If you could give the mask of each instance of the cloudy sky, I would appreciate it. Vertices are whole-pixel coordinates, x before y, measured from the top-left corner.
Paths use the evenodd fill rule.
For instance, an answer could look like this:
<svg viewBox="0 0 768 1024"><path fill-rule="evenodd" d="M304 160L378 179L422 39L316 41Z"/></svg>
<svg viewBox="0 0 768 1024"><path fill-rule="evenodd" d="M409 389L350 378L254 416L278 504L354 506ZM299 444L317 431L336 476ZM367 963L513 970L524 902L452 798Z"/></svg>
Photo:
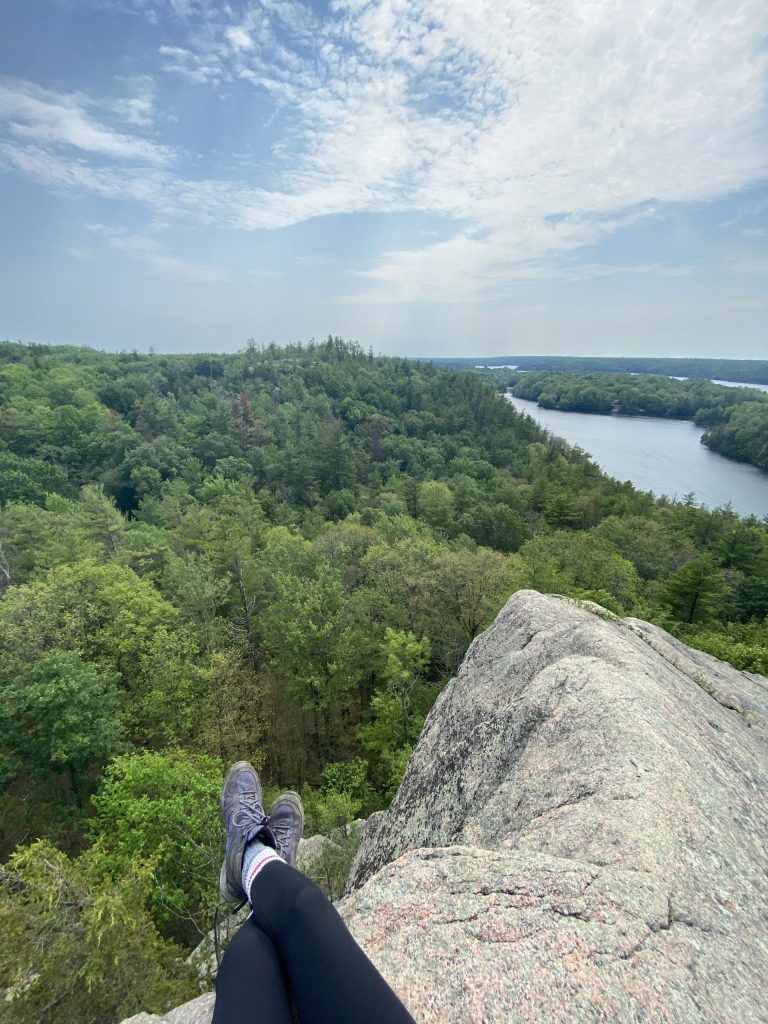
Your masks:
<svg viewBox="0 0 768 1024"><path fill-rule="evenodd" d="M768 357L768 87L766 0L232 0L3 0L0 76L0 337L165 351L238 349L249 339L281 342L341 333L379 351L427 355L487 355L529 353L650 354Z"/></svg>

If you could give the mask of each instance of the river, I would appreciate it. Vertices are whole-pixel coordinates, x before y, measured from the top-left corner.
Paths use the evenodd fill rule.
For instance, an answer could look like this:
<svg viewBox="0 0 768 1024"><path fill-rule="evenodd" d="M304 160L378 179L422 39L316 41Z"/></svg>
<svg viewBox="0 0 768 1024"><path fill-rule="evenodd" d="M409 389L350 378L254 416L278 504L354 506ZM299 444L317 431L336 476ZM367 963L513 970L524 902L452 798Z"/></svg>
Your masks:
<svg viewBox="0 0 768 1024"><path fill-rule="evenodd" d="M768 474L752 466L736 462L711 451L699 441L703 430L689 421L646 417L607 416L545 409L530 401L507 395L515 408L530 415L549 431L584 449L606 473L622 481L629 480L635 487L678 500L692 491L699 503L713 509L729 502L740 515L768 516Z"/></svg>

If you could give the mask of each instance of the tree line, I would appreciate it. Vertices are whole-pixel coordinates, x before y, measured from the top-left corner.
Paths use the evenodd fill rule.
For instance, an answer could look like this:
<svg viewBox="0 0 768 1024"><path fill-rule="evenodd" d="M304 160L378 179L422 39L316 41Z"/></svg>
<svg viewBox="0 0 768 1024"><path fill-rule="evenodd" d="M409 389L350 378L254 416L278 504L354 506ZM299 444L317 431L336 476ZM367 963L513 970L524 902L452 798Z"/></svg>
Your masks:
<svg viewBox="0 0 768 1024"><path fill-rule="evenodd" d="M579 356L513 356L486 358L437 358L431 361L437 365L458 369L505 367L513 366L522 371L537 371L583 373L611 373L650 374L675 377L697 378L745 383L768 384L768 360L723 359L690 357L621 357L615 356L601 357Z"/></svg>

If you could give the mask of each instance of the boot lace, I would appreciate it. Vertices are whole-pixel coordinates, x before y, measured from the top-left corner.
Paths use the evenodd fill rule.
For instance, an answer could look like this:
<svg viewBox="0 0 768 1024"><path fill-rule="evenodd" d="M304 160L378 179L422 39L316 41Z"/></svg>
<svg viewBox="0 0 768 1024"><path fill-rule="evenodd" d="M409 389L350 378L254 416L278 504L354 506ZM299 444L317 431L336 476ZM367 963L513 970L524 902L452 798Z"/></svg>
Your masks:
<svg viewBox="0 0 768 1024"><path fill-rule="evenodd" d="M253 834L268 824L268 818L258 800L256 791L243 791L239 798L239 805L232 818L233 825L239 829L255 830Z"/></svg>
<svg viewBox="0 0 768 1024"><path fill-rule="evenodd" d="M275 839L277 851L284 859L287 859L287 854L290 846L292 831L291 825L286 822L278 822L270 823L270 829Z"/></svg>

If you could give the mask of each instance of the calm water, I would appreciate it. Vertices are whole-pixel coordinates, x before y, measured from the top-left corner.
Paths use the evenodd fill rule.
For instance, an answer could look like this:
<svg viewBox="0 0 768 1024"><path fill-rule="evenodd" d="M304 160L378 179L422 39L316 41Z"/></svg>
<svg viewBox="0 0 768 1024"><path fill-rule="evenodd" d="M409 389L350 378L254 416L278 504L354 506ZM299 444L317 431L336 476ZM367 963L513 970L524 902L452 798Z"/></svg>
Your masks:
<svg viewBox="0 0 768 1024"><path fill-rule="evenodd" d="M748 465L735 462L709 450L699 442L703 430L690 422L658 418L606 416L542 409L535 402L507 396L516 409L531 416L551 432L584 449L605 472L621 481L628 480L638 488L680 500L686 493L693 492L700 503L712 508L731 502L733 509L743 515L756 514L759 518L768 514L768 474Z"/></svg>
<svg viewBox="0 0 768 1024"><path fill-rule="evenodd" d="M764 384L746 384L742 383L718 380L713 380L712 383L730 387L747 387L759 390L764 392L768 392L768 385Z"/></svg>
<svg viewBox="0 0 768 1024"><path fill-rule="evenodd" d="M768 385L764 384L736 382L715 379L711 379L711 383L727 387L738 388L749 388L759 390L764 392L768 392ZM671 379L683 381L691 378L683 376L671 376Z"/></svg>

